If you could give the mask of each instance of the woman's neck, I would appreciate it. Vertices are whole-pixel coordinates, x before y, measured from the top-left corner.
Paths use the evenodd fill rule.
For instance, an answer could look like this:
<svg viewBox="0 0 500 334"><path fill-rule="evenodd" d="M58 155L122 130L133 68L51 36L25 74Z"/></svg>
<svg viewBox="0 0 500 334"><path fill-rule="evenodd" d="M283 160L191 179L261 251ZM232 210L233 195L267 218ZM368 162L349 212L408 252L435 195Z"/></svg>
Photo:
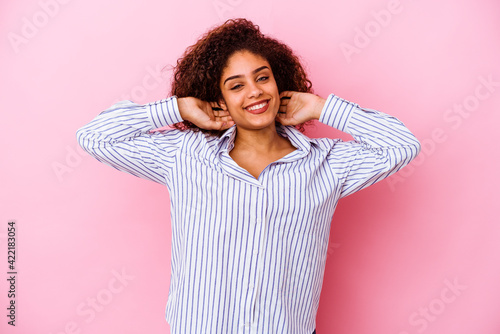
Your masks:
<svg viewBox="0 0 500 334"><path fill-rule="evenodd" d="M264 154L278 151L290 146L291 144L288 139L284 138L278 134L275 124L271 126L257 130L244 129L236 127L236 136L234 144L234 149L245 152Z"/></svg>

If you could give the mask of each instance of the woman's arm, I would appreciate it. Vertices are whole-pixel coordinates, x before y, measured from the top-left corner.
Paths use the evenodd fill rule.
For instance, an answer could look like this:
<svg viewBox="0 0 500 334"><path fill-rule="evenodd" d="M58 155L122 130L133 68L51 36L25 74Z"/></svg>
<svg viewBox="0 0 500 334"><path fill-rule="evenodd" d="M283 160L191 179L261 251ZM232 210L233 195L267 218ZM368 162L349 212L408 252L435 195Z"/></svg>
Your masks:
<svg viewBox="0 0 500 334"><path fill-rule="evenodd" d="M216 104L203 101L192 97L178 98L174 97L142 105L137 104L130 101L121 101L101 113L92 121L77 131L77 139L82 148L98 160L121 171L166 185L169 171L173 165L175 152L180 146L187 132L173 129L159 132L151 132L153 130L187 120L204 129L215 129L224 130L235 124L226 111L213 110Z"/></svg>
<svg viewBox="0 0 500 334"><path fill-rule="evenodd" d="M354 141L345 142L338 140L333 147L328 158L329 163L342 186L341 197L349 195L391 175L406 165L420 153L420 143L412 133L395 117L370 109L362 108L358 105L340 98L332 94L325 100L312 94L303 93L283 92L281 96L291 98L284 101L280 110L283 114L277 119L283 123L291 119L303 120L316 119L325 124L352 135Z"/></svg>
<svg viewBox="0 0 500 334"><path fill-rule="evenodd" d="M173 163L174 152L182 141L184 135L181 131L175 130L160 132L151 132L152 130L183 121L175 96L164 100L142 105L127 101L119 102L102 112L89 123L77 131L77 140L82 148L98 160L121 171L143 178L151 180L162 184L166 183L165 177L166 172Z"/></svg>

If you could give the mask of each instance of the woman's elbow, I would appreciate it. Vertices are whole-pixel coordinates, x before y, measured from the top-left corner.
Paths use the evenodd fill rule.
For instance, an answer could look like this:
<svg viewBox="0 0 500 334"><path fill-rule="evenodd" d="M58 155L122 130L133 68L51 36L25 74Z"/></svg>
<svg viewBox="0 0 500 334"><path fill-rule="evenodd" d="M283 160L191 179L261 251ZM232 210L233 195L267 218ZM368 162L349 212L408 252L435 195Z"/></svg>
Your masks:
<svg viewBox="0 0 500 334"><path fill-rule="evenodd" d="M82 149L88 153L90 153L89 148L89 132L83 127L79 129L78 129L76 133L76 138L77 142Z"/></svg>
<svg viewBox="0 0 500 334"><path fill-rule="evenodd" d="M421 151L421 144L417 138L414 138L414 141L411 149L412 153L411 160L412 160L418 156L418 155Z"/></svg>

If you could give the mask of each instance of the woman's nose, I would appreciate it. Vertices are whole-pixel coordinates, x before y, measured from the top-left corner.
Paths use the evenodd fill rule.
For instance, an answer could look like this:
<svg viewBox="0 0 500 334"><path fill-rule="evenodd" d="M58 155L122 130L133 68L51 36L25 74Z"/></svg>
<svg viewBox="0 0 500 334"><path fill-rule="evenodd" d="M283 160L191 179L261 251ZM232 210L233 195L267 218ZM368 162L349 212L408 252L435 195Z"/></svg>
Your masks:
<svg viewBox="0 0 500 334"><path fill-rule="evenodd" d="M255 83L252 83L248 85L249 90L248 97L250 98L254 98L260 96L263 92L261 88Z"/></svg>

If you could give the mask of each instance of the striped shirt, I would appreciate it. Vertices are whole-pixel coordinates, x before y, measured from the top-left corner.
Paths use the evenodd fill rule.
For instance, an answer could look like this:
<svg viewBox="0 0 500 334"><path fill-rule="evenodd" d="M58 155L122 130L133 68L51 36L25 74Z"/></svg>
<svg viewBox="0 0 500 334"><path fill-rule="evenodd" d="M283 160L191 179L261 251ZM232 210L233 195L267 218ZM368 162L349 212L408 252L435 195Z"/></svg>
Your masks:
<svg viewBox="0 0 500 334"><path fill-rule="evenodd" d="M311 139L291 126L277 125L278 134L289 139L296 150L267 166L257 179L235 162L228 154L235 144L236 126L227 129L220 138L198 132L173 129L152 131L182 121L175 96L143 105L127 101L118 102L77 131L77 138L83 149L100 161L122 171L163 184L167 187L170 195L172 239L171 252L171 277L166 308L166 318L173 334L196 333L232 334L271 333L310 334L315 328L315 320L320 298L332 218L339 199L366 187L394 173L411 161L420 151L420 143L398 119L374 110L366 109L331 94L327 98L319 121L354 136L353 142L323 138Z"/></svg>

